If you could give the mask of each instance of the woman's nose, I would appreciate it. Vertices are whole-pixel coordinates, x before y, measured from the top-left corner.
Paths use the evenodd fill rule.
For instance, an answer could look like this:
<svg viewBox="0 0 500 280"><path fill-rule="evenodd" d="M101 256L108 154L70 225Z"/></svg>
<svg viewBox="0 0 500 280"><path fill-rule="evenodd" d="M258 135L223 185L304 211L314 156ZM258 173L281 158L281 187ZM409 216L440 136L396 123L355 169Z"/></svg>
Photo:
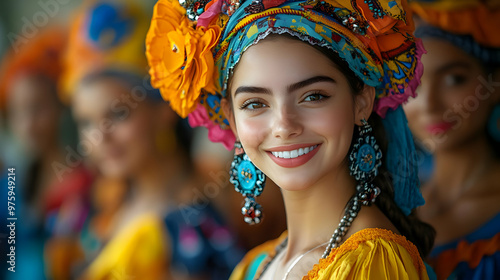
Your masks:
<svg viewBox="0 0 500 280"><path fill-rule="evenodd" d="M301 118L299 117L297 112L291 108L287 107L283 107L278 110L274 115L273 125L272 126L273 136L277 138L286 139L292 138L297 136L301 134L303 130L303 126L301 122Z"/></svg>

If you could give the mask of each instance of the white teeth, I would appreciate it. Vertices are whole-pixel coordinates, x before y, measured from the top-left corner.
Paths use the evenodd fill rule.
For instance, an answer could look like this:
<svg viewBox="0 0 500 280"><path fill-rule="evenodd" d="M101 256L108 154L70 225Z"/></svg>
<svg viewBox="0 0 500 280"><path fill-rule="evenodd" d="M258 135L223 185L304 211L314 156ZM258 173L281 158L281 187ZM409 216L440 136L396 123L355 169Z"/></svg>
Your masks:
<svg viewBox="0 0 500 280"><path fill-rule="evenodd" d="M316 145L313 146L304 148L295 149L297 150L288 151L272 152L272 154L276 157L288 159L291 158L296 158L300 156L304 155L310 152L316 148L318 146Z"/></svg>

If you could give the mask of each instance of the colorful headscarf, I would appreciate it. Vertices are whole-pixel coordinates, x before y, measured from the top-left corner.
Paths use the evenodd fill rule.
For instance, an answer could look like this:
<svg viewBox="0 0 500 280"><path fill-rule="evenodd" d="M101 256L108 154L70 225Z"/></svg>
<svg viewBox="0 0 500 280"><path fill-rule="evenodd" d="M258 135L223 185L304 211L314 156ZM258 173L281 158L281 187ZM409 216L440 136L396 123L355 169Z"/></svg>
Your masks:
<svg viewBox="0 0 500 280"><path fill-rule="evenodd" d="M62 57L67 41L67 32L62 28L55 25L43 30L33 38L28 40L24 39L15 44L19 46L18 50L11 50L4 56L0 70L0 110L6 107L7 95L9 90L17 76L21 74L36 75L41 75L49 79L56 85L62 73Z"/></svg>
<svg viewBox="0 0 500 280"><path fill-rule="evenodd" d="M235 138L230 129L220 106L220 100L226 96L227 82L244 51L270 34L281 34L286 33L310 44L331 49L346 61L352 71L366 84L376 89L376 102L374 111L382 117L388 133L389 143L386 157L388 170L393 176L395 199L402 210L407 214L416 206L423 204L423 200L418 190L417 167L412 139L400 104L415 94L415 90L419 83L422 70L420 59L423 49L420 42L413 37L413 22L407 8L405 0L386 1L368 0L361 1L347 0L255 0L251 1L221 0L186 2L187 11L175 0L160 0L156 5L150 29L146 41L147 54L153 86L160 88L162 95L176 112L183 117L189 116L191 126L207 126L210 140L221 142L229 149L233 146Z"/></svg>
<svg viewBox="0 0 500 280"><path fill-rule="evenodd" d="M500 26L500 1L495 0L418 0L410 2L410 6L417 16L425 22L416 29L415 35L421 38L430 37L437 38L448 41L460 48L470 55L477 58L487 65L496 67L500 66L500 33L497 31Z"/></svg>
<svg viewBox="0 0 500 280"><path fill-rule="evenodd" d="M100 74L121 79L134 85L143 85L149 96L155 97L161 100L159 92L148 85L147 60L143 54L145 50L144 41L148 27L148 16L142 7L132 1L104 0L90 0L85 2L74 17L71 28L68 46L65 56L65 70L62 82L66 102L70 99L72 93L77 85L86 77ZM147 83L144 85L145 79Z"/></svg>

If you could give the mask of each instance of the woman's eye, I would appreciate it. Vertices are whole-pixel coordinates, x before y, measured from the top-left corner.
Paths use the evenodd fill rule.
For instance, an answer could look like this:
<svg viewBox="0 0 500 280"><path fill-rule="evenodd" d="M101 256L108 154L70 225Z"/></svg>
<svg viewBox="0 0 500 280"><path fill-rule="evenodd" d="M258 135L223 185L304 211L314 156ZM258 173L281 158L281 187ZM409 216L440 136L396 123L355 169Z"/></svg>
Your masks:
<svg viewBox="0 0 500 280"><path fill-rule="evenodd" d="M121 110L119 111L110 112L109 117L113 122L117 122L125 120L127 117L127 113L129 113L125 110Z"/></svg>
<svg viewBox="0 0 500 280"><path fill-rule="evenodd" d="M304 98L304 101L309 102L320 101L324 99L330 97L319 93L313 93Z"/></svg>
<svg viewBox="0 0 500 280"><path fill-rule="evenodd" d="M445 78L445 82L447 86L454 86L464 84L467 78L463 75L457 75L453 74L451 75L447 75Z"/></svg>
<svg viewBox="0 0 500 280"><path fill-rule="evenodd" d="M268 106L264 104L264 103L256 101L248 101L250 102L245 102L240 108L240 109L244 109L253 110L260 109Z"/></svg>

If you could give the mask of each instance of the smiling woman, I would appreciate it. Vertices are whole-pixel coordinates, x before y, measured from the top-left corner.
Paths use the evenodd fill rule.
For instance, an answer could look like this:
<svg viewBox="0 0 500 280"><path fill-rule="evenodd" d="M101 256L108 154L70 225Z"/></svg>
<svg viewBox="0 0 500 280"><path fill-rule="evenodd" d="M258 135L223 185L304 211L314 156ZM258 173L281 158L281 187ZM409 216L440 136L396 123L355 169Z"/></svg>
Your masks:
<svg viewBox="0 0 500 280"><path fill-rule="evenodd" d="M279 238L259 246L250 252L233 273L232 279L428 279L428 272L422 260L432 246L433 230L413 216L412 210L423 203L418 188L413 142L400 104L413 94L421 74L421 47L412 35L413 27L411 19L405 16L406 1L234 1L214 0L200 7L200 2L183 2L185 9L173 0L158 1L146 42L151 75L158 78L156 86L161 87L166 79L179 73L163 57L162 52L179 52L189 58L179 69L192 68L197 75L205 75L215 81L215 88L209 85L191 97L182 87L168 89L162 96L174 104L187 104L183 107L172 107L181 115L188 112L192 125L203 125L209 128L213 137L229 147L235 146L235 157L230 174L237 191L243 194L245 202L242 212L247 223L260 223L263 210L255 199L263 190L266 175L280 187L286 208L288 230ZM214 55L215 73L211 73L211 60L201 59L201 63L190 63L191 39L201 31L216 35L192 46L204 50L209 47ZM174 38L172 29L184 33L184 39ZM156 41L170 38L160 49ZM200 103L195 107L190 103L193 99Z"/></svg>

